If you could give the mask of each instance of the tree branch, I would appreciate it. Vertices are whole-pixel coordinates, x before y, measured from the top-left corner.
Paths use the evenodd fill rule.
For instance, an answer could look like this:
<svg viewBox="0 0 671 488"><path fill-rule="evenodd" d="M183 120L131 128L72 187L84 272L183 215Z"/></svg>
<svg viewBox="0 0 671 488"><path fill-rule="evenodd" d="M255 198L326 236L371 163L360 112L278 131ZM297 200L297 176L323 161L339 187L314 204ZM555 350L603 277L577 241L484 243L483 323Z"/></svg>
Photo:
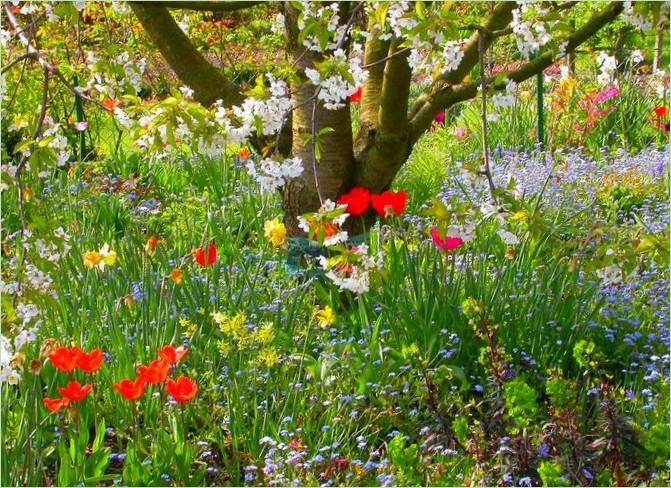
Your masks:
<svg viewBox="0 0 671 488"><path fill-rule="evenodd" d="M194 90L194 98L202 104L207 106L219 99L223 100L223 105L227 107L240 103L244 98L236 84L229 80L216 68L205 59L180 28L165 7L153 5L153 3L137 2L130 2L131 8L162 55L182 82Z"/></svg>
<svg viewBox="0 0 671 488"><path fill-rule="evenodd" d="M36 61L42 69L55 76L69 91L87 101L96 104L104 110L109 111L101 102L88 96L79 88L72 85L63 75L58 68L46 60L41 52L32 44L30 39L25 34L24 30L18 23L14 15L8 2L3 2L6 17L9 24L16 34L21 42L27 50L26 54L22 56L26 60L30 59ZM13 62L5 68L15 64Z"/></svg>
<svg viewBox="0 0 671 488"><path fill-rule="evenodd" d="M413 144L430 125L437 113L459 102L476 97L478 82L471 82L454 86L449 84L439 86L426 100L421 108L411 120L410 124L411 130L410 144ZM623 2L616 1L609 4L591 17L582 28L565 38L567 44L565 50L566 54L572 52L584 42L606 25L616 19L623 9ZM500 79L509 78L519 83L541 72L546 68L560 59L553 56L553 52L548 51L537 58L524 64L520 68L506 72L504 76L499 75ZM497 90L505 88L505 81L501 81L491 87Z"/></svg>
<svg viewBox="0 0 671 488"><path fill-rule="evenodd" d="M384 66L384 72L379 100L376 130L371 136L373 140L359 157L360 161L355 178L357 186L363 186L377 192L382 190L390 184L397 171L406 159L409 150L408 137L409 133L407 116L409 93L412 72L407 60L408 52L402 55L395 55L401 48L402 39L394 39L390 42L388 58Z"/></svg>
<svg viewBox="0 0 671 488"><path fill-rule="evenodd" d="M264 3L263 1L153 1L149 2L134 2L138 3L173 9L178 9L213 12L230 12L248 8Z"/></svg>
<svg viewBox="0 0 671 488"><path fill-rule="evenodd" d="M432 96L432 92L438 90L443 86L447 84L451 85L460 83L470 72L477 63L479 58L479 47L480 31L476 30L469 40L464 50L464 56L458 68L441 76L430 86L428 90L421 95L411 110L409 117L413 119L426 102ZM489 32L498 31L505 32L505 28L509 25L512 20L512 11L516 8L517 3L513 1L506 1L497 5L493 12L483 27ZM487 50L498 36L493 35L485 38L484 48Z"/></svg>
<svg viewBox="0 0 671 488"><path fill-rule="evenodd" d="M362 88L362 96L360 104L360 129L357 135L357 145L364 143L368 133L376 127L377 123L377 118L384 73L384 62L379 61L384 58L386 62L386 56L389 50L389 42L380 40L378 31L374 29L375 20L371 18L368 23L369 36L366 40L364 51L364 64L369 66L369 74Z"/></svg>

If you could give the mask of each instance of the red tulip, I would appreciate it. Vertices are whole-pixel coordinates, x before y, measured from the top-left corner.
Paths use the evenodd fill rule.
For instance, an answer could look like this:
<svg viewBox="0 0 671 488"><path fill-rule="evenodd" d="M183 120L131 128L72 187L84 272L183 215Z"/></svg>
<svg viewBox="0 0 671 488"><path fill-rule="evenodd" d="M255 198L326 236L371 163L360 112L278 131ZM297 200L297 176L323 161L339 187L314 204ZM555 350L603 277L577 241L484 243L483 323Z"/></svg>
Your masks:
<svg viewBox="0 0 671 488"><path fill-rule="evenodd" d="M407 193L403 191L395 192L388 190L380 194L371 196L371 203L376 212L383 217L389 217L393 215L401 215L404 211L407 199Z"/></svg>
<svg viewBox="0 0 671 488"><path fill-rule="evenodd" d="M58 388L58 392L66 399L73 402L79 401L83 400L92 389L92 384L87 384L82 386L78 381L72 379L64 388L62 387Z"/></svg>
<svg viewBox="0 0 671 488"><path fill-rule="evenodd" d="M90 373L95 371L99 369L104 359L103 352L99 349L95 349L88 353L81 351L81 352L76 361L76 366L80 369L86 372Z"/></svg>
<svg viewBox="0 0 671 488"><path fill-rule="evenodd" d="M459 247L463 244L463 239L460 237L455 237L445 236L445 238L441 238L438 230L435 226L431 228L431 236L434 243L438 248L446 251L453 250Z"/></svg>
<svg viewBox="0 0 671 488"><path fill-rule="evenodd" d="M172 345L168 345L164 347L159 349L158 352L159 357L171 365L178 363L186 354L188 352L188 348L181 346L175 349Z"/></svg>
<svg viewBox="0 0 671 488"><path fill-rule="evenodd" d="M43 405L51 412L56 412L63 408L67 406L69 402L69 400L65 398L43 398Z"/></svg>
<svg viewBox="0 0 671 488"><path fill-rule="evenodd" d="M363 86L358 86L355 92L348 96L349 101L355 103L361 102Z"/></svg>
<svg viewBox="0 0 671 488"><path fill-rule="evenodd" d="M146 383L153 384L158 384L164 382L169 372L170 365L167 361L161 359L153 361L147 365L140 365L137 369L138 374Z"/></svg>
<svg viewBox="0 0 671 488"><path fill-rule="evenodd" d="M60 347L54 350L49 356L49 358L54 366L59 370L67 372L71 372L77 365L78 358L83 352L79 347L75 346L73 347Z"/></svg>
<svg viewBox="0 0 671 488"><path fill-rule="evenodd" d="M210 243L207 249L203 248L197 248L192 251L192 256L195 262L199 264L200 266L205 267L212 265L216 261L217 257L217 252L216 247L214 243Z"/></svg>
<svg viewBox="0 0 671 488"><path fill-rule="evenodd" d="M658 106L654 108L654 110L655 114L659 117L663 117L667 115L668 111L668 108L665 106Z"/></svg>
<svg viewBox="0 0 671 488"><path fill-rule="evenodd" d="M176 401L182 403L188 402L190 400L196 395L198 389L196 381L184 376L180 376L177 380L169 379L166 384L166 390L172 397Z"/></svg>
<svg viewBox="0 0 671 488"><path fill-rule="evenodd" d="M338 198L337 203L342 205L343 204L347 205L347 211L350 215L359 216L366 212L370 203L370 192L368 189L360 187L355 187L350 190L350 192L342 195Z"/></svg>
<svg viewBox="0 0 671 488"><path fill-rule="evenodd" d="M146 383L143 377L138 377L135 381L128 379L124 379L117 383L113 385L113 388L117 390L125 399L130 400L136 400L140 398L143 394L145 389Z"/></svg>

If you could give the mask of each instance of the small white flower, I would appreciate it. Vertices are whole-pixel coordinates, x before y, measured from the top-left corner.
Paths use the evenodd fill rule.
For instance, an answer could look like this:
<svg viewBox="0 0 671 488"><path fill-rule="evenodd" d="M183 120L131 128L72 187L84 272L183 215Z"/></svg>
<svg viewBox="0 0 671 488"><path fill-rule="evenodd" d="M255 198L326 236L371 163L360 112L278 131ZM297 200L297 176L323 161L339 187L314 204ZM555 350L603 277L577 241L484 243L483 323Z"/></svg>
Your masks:
<svg viewBox="0 0 671 488"><path fill-rule="evenodd" d="M602 281L603 285L615 285L619 284L622 280L622 273L620 269L617 265L613 264L596 271L597 275Z"/></svg>
<svg viewBox="0 0 671 488"><path fill-rule="evenodd" d="M518 237L514 234L504 229L500 229L496 232L501 238L504 242L505 244L510 245L516 245L520 244L520 241Z"/></svg>

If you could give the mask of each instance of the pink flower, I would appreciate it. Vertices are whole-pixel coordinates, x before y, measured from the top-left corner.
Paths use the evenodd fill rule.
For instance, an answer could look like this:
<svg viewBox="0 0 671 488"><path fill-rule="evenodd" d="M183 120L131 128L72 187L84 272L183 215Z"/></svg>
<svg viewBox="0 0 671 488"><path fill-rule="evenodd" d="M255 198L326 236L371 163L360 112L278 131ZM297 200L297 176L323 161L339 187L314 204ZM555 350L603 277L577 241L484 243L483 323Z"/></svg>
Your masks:
<svg viewBox="0 0 671 488"><path fill-rule="evenodd" d="M464 127L457 127L454 131L454 136L455 134L456 138L460 140L465 139L468 137L468 132L466 128Z"/></svg>
<svg viewBox="0 0 671 488"><path fill-rule="evenodd" d="M75 129L80 132L85 131L88 127L88 122L84 121L78 121L80 122L75 122L74 125Z"/></svg>
<svg viewBox="0 0 671 488"><path fill-rule="evenodd" d="M445 111L442 111L437 114L436 115L434 119L435 122L442 125L445 121L446 115Z"/></svg>
<svg viewBox="0 0 671 488"><path fill-rule="evenodd" d="M437 227L433 226L430 231L432 239L435 245L441 250L448 251L456 249L463 244L463 239L460 237L454 237L446 236L443 238L441 238Z"/></svg>

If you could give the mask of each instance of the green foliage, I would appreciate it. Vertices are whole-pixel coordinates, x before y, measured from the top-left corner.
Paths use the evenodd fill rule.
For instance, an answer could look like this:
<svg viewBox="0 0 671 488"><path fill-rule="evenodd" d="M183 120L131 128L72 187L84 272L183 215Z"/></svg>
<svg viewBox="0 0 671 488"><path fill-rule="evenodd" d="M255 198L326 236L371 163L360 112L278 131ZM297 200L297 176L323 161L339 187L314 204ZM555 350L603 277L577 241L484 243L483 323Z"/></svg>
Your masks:
<svg viewBox="0 0 671 488"><path fill-rule="evenodd" d="M397 470L397 480L399 484L408 486L421 485L422 481L417 469L419 465L419 449L416 443L407 446L402 433L398 433L388 444L388 453L390 459Z"/></svg>
<svg viewBox="0 0 671 488"><path fill-rule="evenodd" d="M516 428L526 427L537 411L536 394L535 390L526 383L520 378L516 378L504 384L504 392L503 394L508 414L513 420Z"/></svg>
<svg viewBox="0 0 671 488"><path fill-rule="evenodd" d="M552 461L542 461L537 469L544 486L571 486L566 479L562 477L563 469L561 465Z"/></svg>

